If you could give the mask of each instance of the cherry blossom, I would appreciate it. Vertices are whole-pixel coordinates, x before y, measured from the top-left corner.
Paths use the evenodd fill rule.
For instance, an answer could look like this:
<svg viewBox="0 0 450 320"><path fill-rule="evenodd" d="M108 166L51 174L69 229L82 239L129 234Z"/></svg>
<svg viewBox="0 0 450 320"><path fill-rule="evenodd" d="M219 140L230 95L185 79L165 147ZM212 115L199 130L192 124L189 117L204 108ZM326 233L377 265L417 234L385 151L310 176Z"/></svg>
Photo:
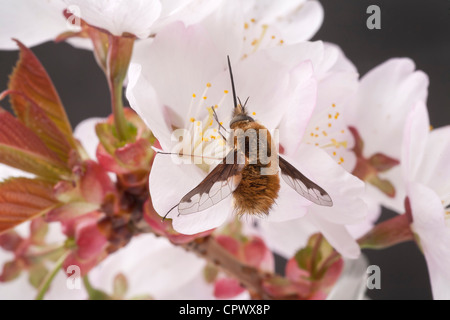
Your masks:
<svg viewBox="0 0 450 320"><path fill-rule="evenodd" d="M127 95L131 105L141 116L158 139L164 151L173 151L172 128L183 128L194 137L196 128L202 128L204 134L199 141L205 150L215 150L225 143L214 127L213 114L207 110L210 105L214 106L219 119L225 124L229 122L231 110L229 75L226 69L225 53L221 55L205 29L200 26L185 27L181 25L173 25L162 31L146 49L145 59L136 61L130 68ZM288 125L295 128L294 136L303 132L316 103L316 81L310 61L298 59L295 66L282 60L291 57L294 51L288 49L284 57L280 51L274 52L261 50L233 64L234 76L238 94L250 95L249 106L250 113L270 130L280 127L280 137L287 136L286 142L280 140L282 148L295 150L299 143L283 131L283 120L288 114L291 121L299 121ZM364 189L364 184L341 167L323 150L304 144L295 155L287 158L292 163L307 172L331 194L337 205L329 210L347 209L335 213L311 214L312 219L318 219L317 224L327 232L327 236L340 238L336 233L336 224L356 223L364 218L366 208L363 201L358 198ZM163 216L191 189L203 179L212 166L173 164L171 156L161 154L156 156L150 176L150 190L156 211ZM189 234L211 229L220 226L229 218L233 210L227 198L215 206L196 214L181 216L172 213L173 225L178 232ZM313 206L282 182L281 190L276 206L267 219L269 221L283 221L301 217ZM336 60L338 55L324 54L322 44L298 44L296 48L299 53L305 48L323 58L323 64L328 65L327 57L331 56ZM359 253L359 248L349 235L342 238L353 242L352 251L347 251L348 256L356 257ZM300 117L294 117L292 111L296 114L305 113ZM334 177L335 186L330 181L329 176ZM201 47L191 45L194 43L202 43ZM349 205L354 206L354 210L347 210ZM190 149L192 155L196 150ZM324 215L329 221L323 220ZM264 76L259 76L263 70ZM342 185L348 186L343 190Z"/></svg>
<svg viewBox="0 0 450 320"><path fill-rule="evenodd" d="M423 251L427 262L434 299L450 299L450 275L447 267L450 263L450 251L447 244L450 240L450 228L448 223L450 198L450 169L448 160L450 156L450 127L447 126L431 130L427 110L424 103L418 102L410 112L407 118L404 133L404 146L402 150L402 172L406 187L406 194L408 198L412 217L412 229L417 235L418 244Z"/></svg>
<svg viewBox="0 0 450 320"><path fill-rule="evenodd" d="M15 50L16 46L10 38L17 38L28 46L32 46L55 39L60 34L80 30L80 18L88 24L106 31L116 36L127 34L133 35L139 38L146 38L168 24L174 21L182 21L188 24L196 23L210 13L220 4L220 0L203 1L199 0L175 1L145 0L133 0L129 1L119 0L52 0L48 1L44 0L32 1L17 0L6 4L0 14L0 47L4 49ZM78 39L71 39L70 42L77 46L89 48L88 44ZM62 12L66 9L76 16L66 20ZM34 21L38 17L39 21ZM38 29L35 24L39 24Z"/></svg>

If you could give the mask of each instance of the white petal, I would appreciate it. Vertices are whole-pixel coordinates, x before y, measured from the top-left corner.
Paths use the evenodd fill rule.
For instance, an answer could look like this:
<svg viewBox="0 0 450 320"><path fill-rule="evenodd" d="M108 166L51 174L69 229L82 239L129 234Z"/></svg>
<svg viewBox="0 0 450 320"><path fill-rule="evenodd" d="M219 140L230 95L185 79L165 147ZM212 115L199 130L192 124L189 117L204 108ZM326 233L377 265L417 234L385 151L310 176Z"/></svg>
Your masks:
<svg viewBox="0 0 450 320"><path fill-rule="evenodd" d="M34 46L41 43L52 40L62 32L70 31L69 26L66 22L62 11L66 7L62 1L57 0L41 1L16 0L3 3L0 13L0 48L4 50L17 50L17 44L10 39L15 38L21 41L28 47Z"/></svg>
<svg viewBox="0 0 450 320"><path fill-rule="evenodd" d="M367 289L367 271L368 263L367 259L364 255L360 255L359 259L353 260L344 259L344 268L341 275L331 291L327 296L327 300L360 300L364 299L364 296Z"/></svg>
<svg viewBox="0 0 450 320"><path fill-rule="evenodd" d="M432 289L434 299L450 299L450 271L448 267L450 263L450 228L446 225L445 216L445 211L441 201L435 192L423 185L417 183L410 185L409 192L410 200L413 217L413 228L420 238L420 245L423 250L428 266Z"/></svg>
<svg viewBox="0 0 450 320"><path fill-rule="evenodd" d="M414 71L415 67L414 63L408 59L391 59L371 70L362 78L357 95L349 105L346 113L349 123L357 128L364 142L364 153L366 157L380 152L400 160L401 153L400 148L402 144L404 125L407 114L418 101L425 102L427 96L428 78L422 71Z"/></svg>
<svg viewBox="0 0 450 320"><path fill-rule="evenodd" d="M146 124L158 140L164 150L170 150L171 142L171 129L168 123L167 114L164 113L164 108L160 103L154 89L145 76L141 71L142 65L131 63L128 70L128 84L126 90L126 96L131 106Z"/></svg>
<svg viewBox="0 0 450 320"><path fill-rule="evenodd" d="M118 0L114 1L106 0L63 0L68 5L74 5L79 7L81 18L89 24L110 31L113 35L120 36L125 32L133 34L140 38L146 38L152 33L151 29L155 21L159 18L161 11L161 4L159 0Z"/></svg>
<svg viewBox="0 0 450 320"><path fill-rule="evenodd" d="M331 245L343 256L350 259L356 259L360 254L360 248L356 240L352 237L348 231L345 226L332 223L322 218L317 215L312 214L308 214L308 217L313 224L317 227Z"/></svg>
<svg viewBox="0 0 450 320"><path fill-rule="evenodd" d="M450 204L450 126L444 127L432 130L428 135L427 143L420 166L414 180L428 186L435 191L446 206Z"/></svg>
<svg viewBox="0 0 450 320"><path fill-rule="evenodd" d="M150 175L150 191L154 208L160 216L164 216L171 208L179 203L183 196L194 188L205 178L206 174L193 164L183 164L177 165L172 162L169 155L157 155L153 163ZM194 234L215 228L223 224L232 211L231 200L230 196L208 209L197 213L186 215L179 215L176 207L167 217L173 219L173 226L176 231L185 234Z"/></svg>
<svg viewBox="0 0 450 320"><path fill-rule="evenodd" d="M293 71L296 84L291 90L299 93L284 114L283 120L279 127L280 131L280 140L284 148L285 153L289 155L293 154L298 148L302 140L298 138L303 136L308 124L308 123L316 105L317 91L317 82L313 75L312 64L309 62L304 62Z"/></svg>
<svg viewBox="0 0 450 320"><path fill-rule="evenodd" d="M282 57L278 56L276 60L265 52L256 52L235 66L233 72L235 79L237 94L242 97L250 97L248 103L248 109L251 114L254 110L256 114L254 118L269 129L274 129L278 127L282 118L289 109L293 111L296 106L304 111L305 115L299 123L306 122L315 104L314 88L315 84L311 78L312 74L311 65L308 63L301 64L302 61L295 65L284 65L282 62ZM299 127L300 131L304 130L304 124ZM312 90L312 93L305 91Z"/></svg>
<svg viewBox="0 0 450 320"><path fill-rule="evenodd" d="M197 117L201 112L206 113L206 107L218 103L225 89L230 90L228 80L225 88L220 84L214 83L215 77L226 70L226 54L220 55L204 29L198 25L187 28L182 23L175 23L161 30L152 42L147 42L137 46L133 58L134 63L141 65L140 78L136 78L137 67L130 68L129 74L130 84L133 88L127 89L127 98L130 94L135 97L134 102L131 95L129 98L131 106L149 123L152 117L163 111L165 121L169 127L188 128L190 117ZM208 90L208 99L204 101L204 107L199 107L202 100L202 93L206 88L207 83L212 83L211 91L216 90L219 95L215 98ZM197 97L190 108L194 93ZM150 98L144 99L148 94L150 90ZM153 125L158 124L155 120ZM157 101L155 101L157 92Z"/></svg>
<svg viewBox="0 0 450 320"><path fill-rule="evenodd" d="M205 262L193 254L173 245L166 239L162 238L158 238L150 234L148 235L141 235L133 238L127 246L109 256L101 264L91 271L90 275L90 279L94 287L104 290L108 293L112 293L112 286L114 277L119 273L123 273L127 279L128 285L127 298L131 298L139 295L148 294L157 299L171 298L172 294L176 294L179 288L190 282L195 277L202 272ZM189 292L186 292L185 299L189 297Z"/></svg>
<svg viewBox="0 0 450 320"><path fill-rule="evenodd" d="M364 235L372 229L380 216L382 211L379 202L374 199L370 195L367 190L363 198L368 207L368 213L365 219L361 222L354 224L350 224L346 226L348 230L355 240Z"/></svg>
<svg viewBox="0 0 450 320"><path fill-rule="evenodd" d="M317 1L306 1L303 5L294 10L287 15L285 19L277 19L274 23L277 28L281 31L283 40L289 43L294 43L307 40L313 37L314 35L319 29L322 24L324 13L321 4Z"/></svg>
<svg viewBox="0 0 450 320"><path fill-rule="evenodd" d="M291 258L298 250L306 246L308 240L311 235L319 231L316 226L311 223L307 217L297 219L288 221L277 222L269 221L262 219L257 222L260 229L260 232L269 248L278 254L287 259Z"/></svg>
<svg viewBox="0 0 450 320"><path fill-rule="evenodd" d="M308 207L312 205L311 202L300 195L292 188L280 177L280 189L278 197L275 204L270 212L268 217L262 219L271 222L279 222L292 220L300 218L306 214Z"/></svg>
<svg viewBox="0 0 450 320"><path fill-rule="evenodd" d="M333 202L333 207L327 207L316 205L311 205L308 209L309 214L317 215L333 223L342 224L353 224L363 221L367 215L367 206L363 199L365 191L365 184L360 180L346 171L343 167L337 164L325 151L320 148L302 145L299 149L295 156L293 165L300 169L304 168L305 174L309 174L308 177L324 189L330 196Z"/></svg>
<svg viewBox="0 0 450 320"><path fill-rule="evenodd" d="M414 181L417 174L421 169L419 168L425 149L430 126L427 109L425 104L421 102L416 104L408 115L405 126L404 137L404 142L402 146L402 171L405 182Z"/></svg>
<svg viewBox="0 0 450 320"><path fill-rule="evenodd" d="M182 21L187 26L200 22L203 19L210 14L221 4L222 0L171 0L171 1L162 1L162 10L160 18L156 22L154 26L154 32L158 32L165 26L176 21Z"/></svg>

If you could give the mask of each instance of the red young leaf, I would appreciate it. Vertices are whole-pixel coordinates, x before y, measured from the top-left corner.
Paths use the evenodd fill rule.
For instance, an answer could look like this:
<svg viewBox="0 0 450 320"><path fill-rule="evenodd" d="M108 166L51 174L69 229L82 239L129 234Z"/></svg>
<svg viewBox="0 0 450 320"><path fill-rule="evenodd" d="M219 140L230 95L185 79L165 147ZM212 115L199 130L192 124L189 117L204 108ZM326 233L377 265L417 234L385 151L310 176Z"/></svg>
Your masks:
<svg viewBox="0 0 450 320"><path fill-rule="evenodd" d="M19 41L15 40L20 48L20 55L19 60L11 76L8 88L13 91L22 93L24 95L11 95L11 104L17 116L24 122L29 121L25 118L28 116L27 111L30 111L29 104L31 100L40 108L44 111L45 115L51 120L65 137L72 147L76 146L72 134L72 128L65 112L61 101L51 80L41 63L33 53ZM41 128L44 130L47 128Z"/></svg>
<svg viewBox="0 0 450 320"><path fill-rule="evenodd" d="M17 104L14 111L23 124L30 129L44 142L47 147L58 155L61 160L67 163L70 151L72 148L67 138L56 125L48 116L43 109L38 106L35 102L26 97L23 93L9 90L2 93L0 99L8 93L12 98L17 97L23 98L23 104Z"/></svg>
<svg viewBox="0 0 450 320"><path fill-rule="evenodd" d="M65 163L58 158L58 156L47 147L36 134L5 110L0 109L0 162L19 169L52 179L56 179L65 174L71 174Z"/></svg>
<svg viewBox="0 0 450 320"><path fill-rule="evenodd" d="M7 180L0 184L0 233L4 231L12 228L25 221L33 218L43 213L57 203L53 196L53 185L46 181L38 179L18 178Z"/></svg>

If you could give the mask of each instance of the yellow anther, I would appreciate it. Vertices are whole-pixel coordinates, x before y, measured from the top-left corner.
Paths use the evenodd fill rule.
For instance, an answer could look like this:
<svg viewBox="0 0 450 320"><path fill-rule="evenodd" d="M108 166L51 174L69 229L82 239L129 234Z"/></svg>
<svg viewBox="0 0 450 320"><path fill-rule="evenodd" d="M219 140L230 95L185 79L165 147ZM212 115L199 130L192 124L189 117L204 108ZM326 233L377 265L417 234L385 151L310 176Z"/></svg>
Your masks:
<svg viewBox="0 0 450 320"><path fill-rule="evenodd" d="M252 115L255 116L256 114L256 112L252 112Z"/></svg>
<svg viewBox="0 0 450 320"><path fill-rule="evenodd" d="M334 117L336 119L338 119L339 115L340 115L339 112L337 112Z"/></svg>
<svg viewBox="0 0 450 320"><path fill-rule="evenodd" d="M208 88L211 87L211 83L207 83L206 85Z"/></svg>
<svg viewBox="0 0 450 320"><path fill-rule="evenodd" d="M330 115L329 113L328 118L331 119L332 117L331 113Z"/></svg>
<svg viewBox="0 0 450 320"><path fill-rule="evenodd" d="M315 130L319 130L319 129L318 125L315 129Z"/></svg>
<svg viewBox="0 0 450 320"><path fill-rule="evenodd" d="M333 155L333 156L337 156L335 155L337 154L334 150Z"/></svg>
<svg viewBox="0 0 450 320"><path fill-rule="evenodd" d="M323 148L332 147L340 148L342 145L342 147L347 148L347 141L343 141L339 142L335 139L331 139L331 143L323 146Z"/></svg>
<svg viewBox="0 0 450 320"><path fill-rule="evenodd" d="M208 98L205 96L203 96L203 99L206 100Z"/></svg>
<svg viewBox="0 0 450 320"><path fill-rule="evenodd" d="M336 103L335 105L333 102L332 107L336 107Z"/></svg>
<svg viewBox="0 0 450 320"><path fill-rule="evenodd" d="M194 92L192 95L193 98L196 98L196 94Z"/></svg>
<svg viewBox="0 0 450 320"><path fill-rule="evenodd" d="M195 122L195 118L191 117L190 120L190 122Z"/></svg>
<svg viewBox="0 0 450 320"><path fill-rule="evenodd" d="M224 93L227 94L228 94L229 91L228 90L224 90Z"/></svg>
<svg viewBox="0 0 450 320"><path fill-rule="evenodd" d="M279 43L280 45L284 43L284 40L280 40Z"/></svg>
<svg viewBox="0 0 450 320"><path fill-rule="evenodd" d="M255 23L256 21L253 17L251 20L252 23Z"/></svg>
<svg viewBox="0 0 450 320"><path fill-rule="evenodd" d="M339 157L341 158L339 159L342 164L344 162L344 158L343 157Z"/></svg>
<svg viewBox="0 0 450 320"><path fill-rule="evenodd" d="M249 24L248 23L244 23L244 28L247 29L249 28Z"/></svg>
<svg viewBox="0 0 450 320"><path fill-rule="evenodd" d="M326 131L322 131L322 133L324 136L328 136L327 135Z"/></svg>
<svg viewBox="0 0 450 320"><path fill-rule="evenodd" d="M275 35L272 35L271 38L274 39L276 38Z"/></svg>
<svg viewBox="0 0 450 320"><path fill-rule="evenodd" d="M330 123L328 123L328 127L332 127L332 124Z"/></svg>

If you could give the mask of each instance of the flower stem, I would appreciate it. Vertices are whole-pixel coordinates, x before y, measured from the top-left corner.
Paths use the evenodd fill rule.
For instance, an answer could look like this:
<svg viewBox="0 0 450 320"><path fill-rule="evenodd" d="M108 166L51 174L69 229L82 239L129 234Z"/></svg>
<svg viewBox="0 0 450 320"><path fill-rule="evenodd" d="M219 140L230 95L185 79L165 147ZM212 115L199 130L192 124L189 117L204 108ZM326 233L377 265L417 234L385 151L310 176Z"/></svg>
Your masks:
<svg viewBox="0 0 450 320"><path fill-rule="evenodd" d="M251 292L256 294L263 299L273 299L277 298L266 292L263 285L265 280L267 280L273 277L279 277L279 276L268 272L264 272L256 268L246 265L238 260L217 242L213 236L207 236L202 238L198 238L191 242L180 245L186 249L186 250L194 252L220 268L229 275L240 281L241 285L247 288Z"/></svg>
<svg viewBox="0 0 450 320"><path fill-rule="evenodd" d="M35 299L38 300L43 300L43 299L49 288L52 281L61 268L65 260L70 253L70 250L68 250L62 254L55 264L54 269L46 275L46 276L39 287L38 292L38 293Z"/></svg>
<svg viewBox="0 0 450 320"><path fill-rule="evenodd" d="M115 126L117 131L118 138L122 141L127 141L130 137L126 118L124 114L122 98L123 82L125 78L131 58L135 37L121 37L109 35L109 44L106 65L106 74L110 91L112 110L114 117Z"/></svg>

